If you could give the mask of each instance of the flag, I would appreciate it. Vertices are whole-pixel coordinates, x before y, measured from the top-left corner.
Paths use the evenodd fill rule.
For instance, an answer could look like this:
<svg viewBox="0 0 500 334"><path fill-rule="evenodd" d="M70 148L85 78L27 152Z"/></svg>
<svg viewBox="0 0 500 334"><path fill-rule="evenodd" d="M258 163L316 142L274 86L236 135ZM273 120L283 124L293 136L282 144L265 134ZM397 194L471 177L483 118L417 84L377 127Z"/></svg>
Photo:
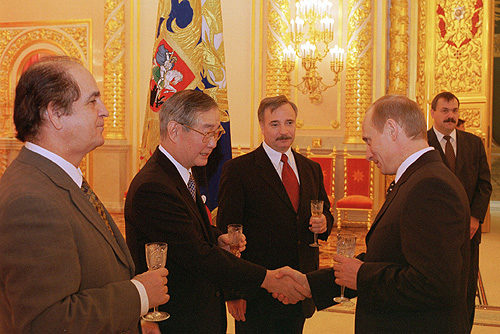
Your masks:
<svg viewBox="0 0 500 334"><path fill-rule="evenodd" d="M217 195L221 168L223 163L231 158L231 148L226 79L222 21L220 0L159 0L154 45L153 49L151 79L148 91L148 103L146 111L142 142L140 150L140 162L141 168L152 154L160 141L158 112L165 101L176 92L185 89L197 89L211 96L218 103L221 114L221 122L226 132L219 141L209 159L207 166L202 168L195 168L193 174L200 187L200 190L207 200L206 205L212 210L217 207Z"/></svg>

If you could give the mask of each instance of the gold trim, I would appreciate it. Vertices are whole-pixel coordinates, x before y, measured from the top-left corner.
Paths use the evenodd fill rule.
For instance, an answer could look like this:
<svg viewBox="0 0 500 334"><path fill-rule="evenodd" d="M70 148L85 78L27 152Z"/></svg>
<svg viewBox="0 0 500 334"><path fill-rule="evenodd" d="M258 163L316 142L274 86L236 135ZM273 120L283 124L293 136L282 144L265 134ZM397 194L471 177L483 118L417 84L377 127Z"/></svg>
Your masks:
<svg viewBox="0 0 500 334"><path fill-rule="evenodd" d="M104 61L103 90L104 103L107 107L109 114L105 121L105 138L110 139L125 139L125 88L126 76L124 59L125 49L125 0L107 0L104 6L104 14L105 18L104 27Z"/></svg>
<svg viewBox="0 0 500 334"><path fill-rule="evenodd" d="M408 12L408 0L392 0L390 10L390 20L389 39L390 47L388 51L389 55L389 82L388 93L391 94L407 95L408 89L408 43L409 39L408 34L408 27L409 23Z"/></svg>

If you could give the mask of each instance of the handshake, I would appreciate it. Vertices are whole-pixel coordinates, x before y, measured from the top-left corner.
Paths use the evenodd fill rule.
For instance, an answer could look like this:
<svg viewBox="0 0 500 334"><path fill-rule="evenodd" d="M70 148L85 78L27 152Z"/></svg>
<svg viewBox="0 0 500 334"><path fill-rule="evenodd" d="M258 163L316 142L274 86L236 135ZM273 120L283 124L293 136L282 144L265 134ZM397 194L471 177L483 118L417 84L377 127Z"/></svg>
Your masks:
<svg viewBox="0 0 500 334"><path fill-rule="evenodd" d="M306 275L287 266L274 270L267 270L266 275L261 287L267 290L275 298L285 304L294 304L306 298L311 298L311 293L308 281L307 280Z"/></svg>

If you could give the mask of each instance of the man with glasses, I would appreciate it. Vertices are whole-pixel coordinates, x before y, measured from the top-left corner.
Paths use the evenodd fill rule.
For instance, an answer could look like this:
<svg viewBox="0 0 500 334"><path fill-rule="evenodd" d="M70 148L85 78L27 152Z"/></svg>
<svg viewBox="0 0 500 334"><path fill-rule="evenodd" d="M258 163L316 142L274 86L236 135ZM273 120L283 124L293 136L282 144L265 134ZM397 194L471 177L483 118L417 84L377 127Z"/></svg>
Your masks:
<svg viewBox="0 0 500 334"><path fill-rule="evenodd" d="M139 271L146 269L144 246L147 242L160 241L168 242L167 268L169 272L169 291L171 298L167 305L160 307L172 316L158 325L163 333L225 333L227 323L223 289L228 289L253 293L261 286L270 292L281 291L291 296L293 302L304 299L308 294L301 285L296 284L290 277L276 278L278 271L269 271L263 267L238 258L227 251L229 239L227 234L223 234L215 227L210 225L205 207L191 173L191 167L206 165L210 154L223 133L217 104L211 97L197 90L184 90L173 95L163 104L159 114L160 124L160 145L131 183L125 205L126 233L129 248ZM244 250L246 241L242 240L240 250Z"/></svg>

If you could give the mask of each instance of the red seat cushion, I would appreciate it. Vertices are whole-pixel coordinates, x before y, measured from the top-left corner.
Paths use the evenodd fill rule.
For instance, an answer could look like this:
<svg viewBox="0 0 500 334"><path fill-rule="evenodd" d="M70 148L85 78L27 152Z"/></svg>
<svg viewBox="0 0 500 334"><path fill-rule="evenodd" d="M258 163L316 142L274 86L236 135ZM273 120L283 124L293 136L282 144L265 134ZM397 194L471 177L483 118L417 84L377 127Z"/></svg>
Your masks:
<svg viewBox="0 0 500 334"><path fill-rule="evenodd" d="M366 196L358 195L350 195L352 196L347 196L337 201L336 206L337 204L337 208L341 208L362 209L372 209L373 205L373 200L370 198Z"/></svg>

